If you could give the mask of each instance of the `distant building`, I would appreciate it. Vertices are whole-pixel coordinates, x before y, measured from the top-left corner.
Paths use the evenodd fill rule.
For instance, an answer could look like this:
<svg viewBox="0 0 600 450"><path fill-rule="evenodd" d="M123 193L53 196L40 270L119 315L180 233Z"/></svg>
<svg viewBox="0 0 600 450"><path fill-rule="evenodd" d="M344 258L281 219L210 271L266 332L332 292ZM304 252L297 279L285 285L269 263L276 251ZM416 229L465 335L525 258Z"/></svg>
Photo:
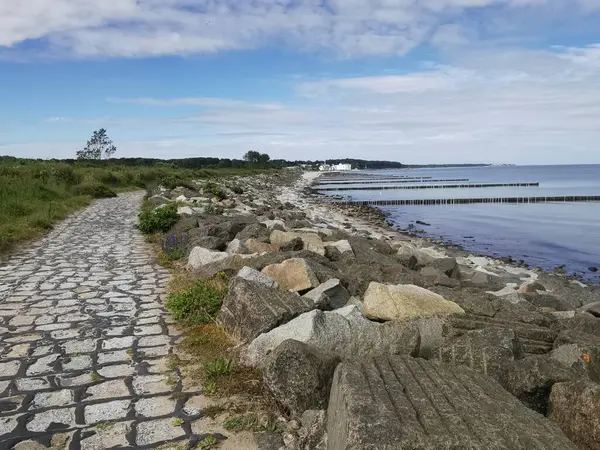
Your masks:
<svg viewBox="0 0 600 450"><path fill-rule="evenodd" d="M328 164L324 164L319 166L319 171L325 172L342 171L350 171L353 169L352 168L351 164L336 164L332 165Z"/></svg>

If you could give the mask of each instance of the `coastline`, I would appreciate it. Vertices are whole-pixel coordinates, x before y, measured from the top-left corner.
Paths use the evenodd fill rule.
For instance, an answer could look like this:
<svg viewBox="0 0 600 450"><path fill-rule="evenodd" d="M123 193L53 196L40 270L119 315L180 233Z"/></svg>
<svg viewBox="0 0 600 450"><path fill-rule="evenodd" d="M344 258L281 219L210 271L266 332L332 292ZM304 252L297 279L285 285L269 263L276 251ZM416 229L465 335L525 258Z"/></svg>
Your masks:
<svg viewBox="0 0 600 450"><path fill-rule="evenodd" d="M407 240L414 243L418 246L431 247L448 256L471 259L475 258L481 262L485 259L489 260L485 265L493 265L500 268L508 267L510 271L525 269L529 273L539 276L548 277L575 283L581 286L600 287L600 282L590 282L578 274L570 274L564 271L564 265L558 263L553 270L546 270L540 267L533 267L523 260L515 260L510 255L501 257L492 255L488 253L469 250L458 243L427 235L427 231L423 229L403 229L387 220L388 215L382 210L374 206L349 206L333 203L326 203L328 208L333 208L347 219L344 220L357 223L363 231L370 232L372 236L378 239L382 237L389 239ZM311 189L310 194L306 193L306 187L310 187L315 180L322 174L318 172L310 172L309 176L305 177L299 188L307 199L317 205L325 204L319 199L325 199L329 197ZM301 185L307 182L306 186ZM348 210L351 215L347 215Z"/></svg>

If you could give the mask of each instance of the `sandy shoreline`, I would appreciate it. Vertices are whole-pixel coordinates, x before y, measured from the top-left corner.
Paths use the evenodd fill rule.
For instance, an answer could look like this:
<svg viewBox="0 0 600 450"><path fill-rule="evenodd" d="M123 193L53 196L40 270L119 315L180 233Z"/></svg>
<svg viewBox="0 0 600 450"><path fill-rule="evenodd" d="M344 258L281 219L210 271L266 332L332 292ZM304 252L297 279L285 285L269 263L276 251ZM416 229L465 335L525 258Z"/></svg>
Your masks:
<svg viewBox="0 0 600 450"><path fill-rule="evenodd" d="M306 196L305 189L311 186L323 173L317 172L305 172L299 180L292 186L283 188L278 198L282 202L289 201L304 211L310 219L321 226L345 229L350 225L353 232L376 239L381 239L391 243L405 242L420 250L428 252L435 257L455 257L461 265L469 266L473 270L492 276L501 274L517 276L524 283L533 283L541 277L548 280L564 283L565 280L577 287L600 287L589 283L584 283L574 276L570 276L544 271L538 268L534 269L516 262L508 263L504 260L487 255L471 252L455 244L447 244L437 239L429 237L421 237L391 228L384 223L380 225L353 211L352 215L347 215L341 206L335 207L330 204L324 204L318 201L316 197ZM501 291L489 292L502 297L507 296L516 297L519 287L519 283L509 283Z"/></svg>

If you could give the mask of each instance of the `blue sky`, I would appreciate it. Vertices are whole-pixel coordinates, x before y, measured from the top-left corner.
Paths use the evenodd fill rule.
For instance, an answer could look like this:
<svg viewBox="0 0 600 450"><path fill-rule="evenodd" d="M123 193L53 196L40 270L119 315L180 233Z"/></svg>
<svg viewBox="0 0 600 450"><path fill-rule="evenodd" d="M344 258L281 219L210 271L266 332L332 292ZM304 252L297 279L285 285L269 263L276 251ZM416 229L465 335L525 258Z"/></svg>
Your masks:
<svg viewBox="0 0 600 450"><path fill-rule="evenodd" d="M116 156L171 157L206 156L239 157L252 148L277 158L312 159L347 157L394 160L410 163L600 163L600 0L255 0L248 2L229 0L32 0L25 2L0 0L0 153L26 157L72 157L96 128L105 127L119 149Z"/></svg>

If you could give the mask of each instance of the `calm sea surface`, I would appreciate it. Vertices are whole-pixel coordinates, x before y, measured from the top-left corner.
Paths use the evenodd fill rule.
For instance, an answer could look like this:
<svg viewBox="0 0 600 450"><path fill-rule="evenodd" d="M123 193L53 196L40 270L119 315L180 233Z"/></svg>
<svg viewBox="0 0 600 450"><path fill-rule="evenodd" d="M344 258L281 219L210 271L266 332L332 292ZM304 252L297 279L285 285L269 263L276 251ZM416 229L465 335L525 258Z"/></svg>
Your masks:
<svg viewBox="0 0 600 450"><path fill-rule="evenodd" d="M437 205L433 206L395 206L381 208L391 214L390 219L403 229L419 220L431 225L427 226L415 225L431 237L442 237L448 242L458 244L471 251L498 257L510 256L516 260L523 260L532 266L538 266L549 270L564 264L567 272L579 274L589 282L600 283L600 272L592 273L590 267L600 267L600 202L582 203L492 204ZM394 176L429 177L436 179L469 179L468 183L499 183L540 182L540 187L459 188L447 189L322 191L328 195L342 195L354 200L457 198L536 197L543 196L600 195L600 165L581 166L527 166L394 170L363 172L381 176L390 175ZM468 182L431 182L424 180L420 184L463 184ZM380 185L396 185L393 181ZM359 184L349 184L344 187L359 186Z"/></svg>

